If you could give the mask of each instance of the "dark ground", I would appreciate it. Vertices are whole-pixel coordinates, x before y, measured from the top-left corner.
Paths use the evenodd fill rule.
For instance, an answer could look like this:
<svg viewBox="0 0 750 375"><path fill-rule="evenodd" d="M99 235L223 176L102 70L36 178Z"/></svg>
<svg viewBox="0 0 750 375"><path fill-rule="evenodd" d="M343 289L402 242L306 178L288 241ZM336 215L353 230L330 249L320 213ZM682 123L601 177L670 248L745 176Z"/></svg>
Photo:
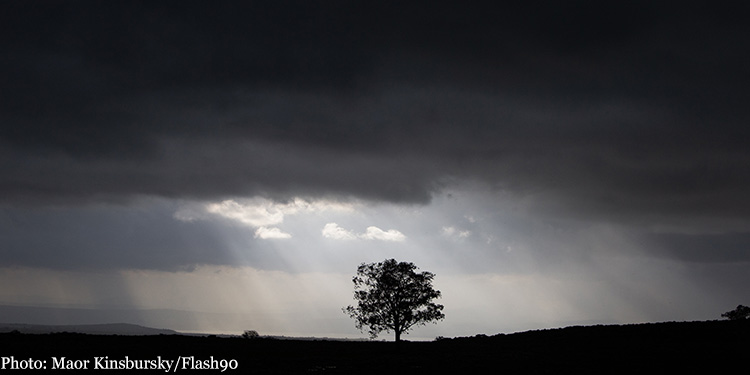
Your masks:
<svg viewBox="0 0 750 375"><path fill-rule="evenodd" d="M144 359L176 359L181 356L193 356L198 359L236 360L237 370L228 369L225 373L270 374L407 374L556 373L676 373L685 372L714 373L743 371L749 358L750 321L709 321L609 326L593 326L534 331L504 335L443 339L432 342L404 342L399 346L392 342L320 341L202 337L174 335L140 336L92 335L67 333L45 334L0 333L0 357L6 358L12 356L17 360L32 358L47 361L48 373L81 372L104 372L93 368L93 357ZM91 360L88 371L50 370L52 357ZM205 373L219 373L221 370L188 370L180 368L176 372ZM162 369L136 373L164 373Z"/></svg>

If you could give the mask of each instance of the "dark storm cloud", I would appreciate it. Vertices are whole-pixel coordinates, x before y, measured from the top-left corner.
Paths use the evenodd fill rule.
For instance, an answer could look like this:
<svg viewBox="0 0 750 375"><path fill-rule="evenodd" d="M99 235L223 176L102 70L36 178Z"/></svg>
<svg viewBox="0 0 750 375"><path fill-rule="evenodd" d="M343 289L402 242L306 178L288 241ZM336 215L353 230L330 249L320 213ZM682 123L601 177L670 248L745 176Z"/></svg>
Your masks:
<svg viewBox="0 0 750 375"><path fill-rule="evenodd" d="M748 135L748 60L746 6L735 4L699 4L568 2L535 2L522 5L376 2L129 2L17 1L2 4L0 139L4 149L0 155L0 190L6 204L22 201L60 202L126 198L137 195L212 198L235 195L346 195L378 200L423 203L451 178L483 180L514 193L539 195L543 210L586 215L725 215L742 218L750 214Z"/></svg>
<svg viewBox="0 0 750 375"><path fill-rule="evenodd" d="M0 212L0 237L4 238L0 267L18 265L57 269L98 269L125 268L178 270L192 267L197 264L227 264L234 260L225 244L210 227L198 224L194 225L176 221L171 216L172 212L162 207L150 207L149 213L137 208L99 206L69 210L24 210L8 209Z"/></svg>
<svg viewBox="0 0 750 375"><path fill-rule="evenodd" d="M650 235L648 239L650 248L655 248L654 254L669 258L674 258L699 263L709 262L714 263L750 263L750 233L701 234L697 235L664 233Z"/></svg>
<svg viewBox="0 0 750 375"><path fill-rule="evenodd" d="M90 205L81 207L20 209L10 208L0 210L0 235L3 245L0 251L0 267L18 266L85 271L121 269L144 269L174 271L191 270L200 265L226 265L278 269L284 266L278 256L269 256L271 246L263 241L254 239L251 229L238 225L227 225L206 221L185 222L175 219L174 214L180 207L172 202L153 200L142 200L128 206L104 204Z"/></svg>

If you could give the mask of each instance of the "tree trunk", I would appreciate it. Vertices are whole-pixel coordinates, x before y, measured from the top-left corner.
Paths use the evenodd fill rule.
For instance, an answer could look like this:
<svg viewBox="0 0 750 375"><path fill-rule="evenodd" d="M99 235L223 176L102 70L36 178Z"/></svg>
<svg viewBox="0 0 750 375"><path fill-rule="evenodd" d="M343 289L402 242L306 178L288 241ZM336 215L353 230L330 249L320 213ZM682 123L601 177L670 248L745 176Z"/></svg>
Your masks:
<svg viewBox="0 0 750 375"><path fill-rule="evenodd" d="M395 342L398 343L402 340L400 337L402 332L401 331L401 322L400 322L398 313L394 311L393 314L394 326L395 338Z"/></svg>

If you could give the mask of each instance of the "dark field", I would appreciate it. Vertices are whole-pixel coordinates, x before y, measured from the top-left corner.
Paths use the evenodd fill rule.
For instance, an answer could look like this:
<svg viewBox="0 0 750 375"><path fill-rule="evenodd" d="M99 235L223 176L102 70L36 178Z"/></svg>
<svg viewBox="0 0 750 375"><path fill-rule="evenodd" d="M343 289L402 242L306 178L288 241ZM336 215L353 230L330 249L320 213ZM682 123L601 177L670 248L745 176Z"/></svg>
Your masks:
<svg viewBox="0 0 750 375"><path fill-rule="evenodd" d="M45 334L0 333L0 354L6 362L11 355L17 361L30 359L45 361L49 373L114 372L95 368L94 359L101 356L111 360L155 360L159 358L173 361L181 357L192 357L215 369L201 370L178 367L177 373L220 373L222 365L236 365L236 369L227 369L224 373L263 374L417 374L534 373L679 373L685 371L704 373L743 372L749 357L750 321L710 321L700 322L661 323L617 326L594 326L535 331L504 335L443 339L432 342L404 342L398 346L392 342L320 341L202 337L175 335L137 336L93 335L67 333ZM52 370L53 357L89 361L86 370ZM152 369L135 373L162 373L166 370Z"/></svg>

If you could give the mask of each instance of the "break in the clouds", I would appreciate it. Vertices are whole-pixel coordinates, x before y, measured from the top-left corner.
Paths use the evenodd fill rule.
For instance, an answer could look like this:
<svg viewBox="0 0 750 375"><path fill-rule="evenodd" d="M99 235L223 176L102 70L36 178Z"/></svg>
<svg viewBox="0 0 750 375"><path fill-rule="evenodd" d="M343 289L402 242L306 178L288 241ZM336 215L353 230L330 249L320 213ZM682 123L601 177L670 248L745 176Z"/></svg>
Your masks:
<svg viewBox="0 0 750 375"><path fill-rule="evenodd" d="M346 213L355 211L357 205L353 203L338 202L323 200L307 200L296 198L286 202L276 202L268 199L256 197L252 199L243 199L239 201L230 199L219 202L195 204L189 204L177 210L173 216L176 220L187 222L193 222L197 220L211 220L217 218L223 218L255 229L255 237L263 239L284 239L289 238L293 236L274 226L283 224L285 217L291 215L327 212L342 212Z"/></svg>
<svg viewBox="0 0 750 375"><path fill-rule="evenodd" d="M279 224L283 222L284 215L284 211L283 207L278 207L267 201L256 204L249 204L243 205L231 200L227 200L222 202L209 204L205 207L207 212L222 216L234 220L238 221L244 224L256 227Z"/></svg>
<svg viewBox="0 0 750 375"><path fill-rule="evenodd" d="M341 227L335 223L327 223L324 227L321 232L323 237L328 238L339 240L353 240L359 237L354 233Z"/></svg>
<svg viewBox="0 0 750 375"><path fill-rule="evenodd" d="M270 228L264 227L259 227L255 232L255 237L263 239L287 239L292 237L292 235L284 232L280 229L275 227Z"/></svg>
<svg viewBox="0 0 750 375"><path fill-rule="evenodd" d="M375 226L368 226L364 233L356 233L350 230L343 228L336 223L328 223L322 228L322 237L339 240L353 240L357 239L389 241L404 241L407 237L402 233L395 229L383 230Z"/></svg>
<svg viewBox="0 0 750 375"><path fill-rule="evenodd" d="M256 229L254 238L269 239L289 239L293 235L273 226L283 224L285 216L321 212L337 212L352 213L356 211L357 204L318 200L309 201L297 198L285 203L275 202L267 199L255 198L241 203L234 200L227 200L216 203L208 203L181 209L174 213L174 218L181 221L192 222L199 219L210 220L210 216L204 215L207 213L231 220ZM364 233L355 233L339 226L335 223L327 223L322 230L323 237L342 240L357 239L389 241L403 241L407 237L396 229L383 230L375 226L368 226Z"/></svg>

